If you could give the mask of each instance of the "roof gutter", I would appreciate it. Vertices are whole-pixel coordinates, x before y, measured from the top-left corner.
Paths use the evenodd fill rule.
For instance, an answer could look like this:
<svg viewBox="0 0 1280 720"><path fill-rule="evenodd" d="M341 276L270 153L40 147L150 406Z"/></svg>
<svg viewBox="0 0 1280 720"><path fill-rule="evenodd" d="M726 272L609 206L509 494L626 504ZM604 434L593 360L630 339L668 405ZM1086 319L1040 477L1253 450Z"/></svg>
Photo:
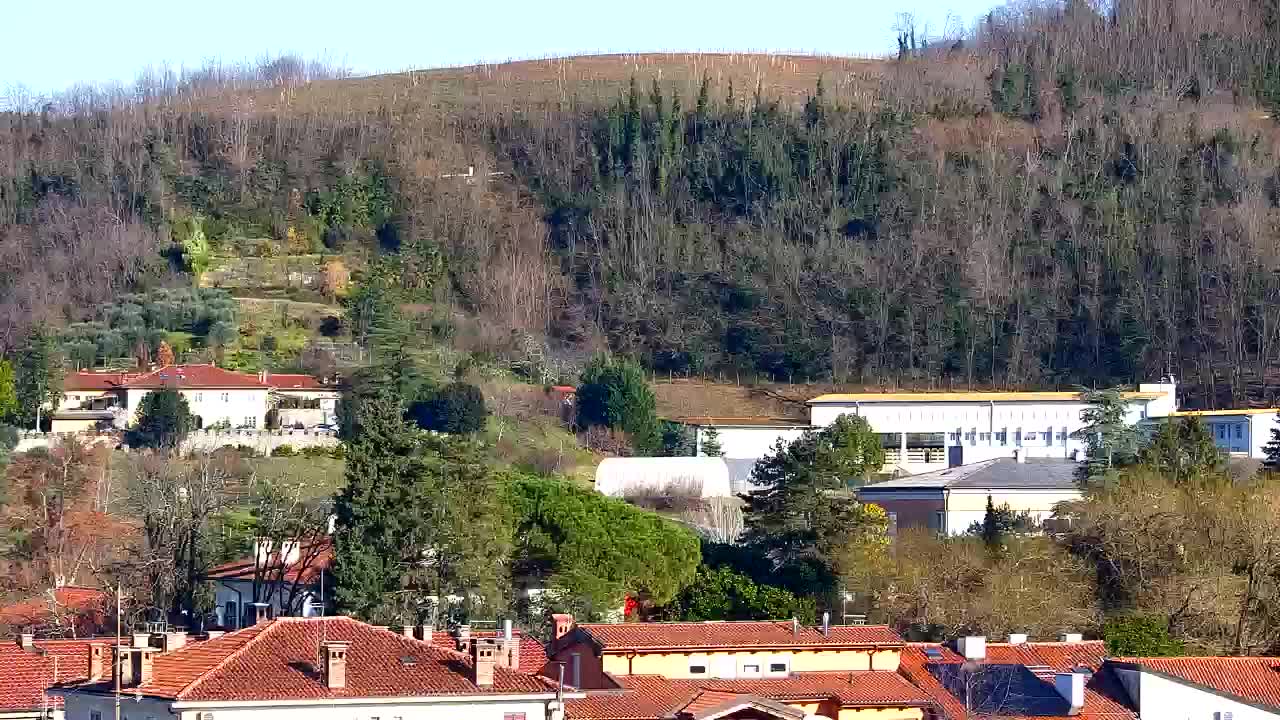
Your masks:
<svg viewBox="0 0 1280 720"><path fill-rule="evenodd" d="M173 710L220 708L224 709L253 708L310 707L348 705L436 704L516 702L523 701L553 701L557 699L557 692L545 693L471 694L428 696L365 697L277 700L175 701L169 706ZM580 699L586 697L586 693L581 691L567 691L562 694L567 699Z"/></svg>

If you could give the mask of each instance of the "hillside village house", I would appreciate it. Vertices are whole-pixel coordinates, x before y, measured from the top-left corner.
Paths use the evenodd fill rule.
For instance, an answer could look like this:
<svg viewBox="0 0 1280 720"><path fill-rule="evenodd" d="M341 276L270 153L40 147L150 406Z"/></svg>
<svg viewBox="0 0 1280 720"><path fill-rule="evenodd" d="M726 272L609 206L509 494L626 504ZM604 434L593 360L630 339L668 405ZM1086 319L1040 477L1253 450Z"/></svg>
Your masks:
<svg viewBox="0 0 1280 720"><path fill-rule="evenodd" d="M298 718L313 720L386 719L439 720L462 718L481 720L550 720L564 698L582 697L581 693L565 692L548 678L518 671L512 663L506 638L471 641L467 653L443 649L431 641L372 626L347 617L322 618L277 618L168 652L159 652L142 638L121 651L120 662L106 661L116 648L101 644L84 682L68 684L50 692L65 698L67 720L99 720L115 716L114 670L122 687L122 717L132 720L178 718L185 720L236 720Z"/></svg>
<svg viewBox="0 0 1280 720"><path fill-rule="evenodd" d="M1016 513L1026 513L1033 522L1042 523L1052 516L1058 503L1081 499L1081 493L1074 476L1077 462L1057 458L1027 458L1020 454L1015 458L1001 458L870 484L858 488L858 500L879 505L889 514L890 529L925 528L944 534L957 535L965 533L972 524L983 522L988 498L997 506L1006 505Z"/></svg>
<svg viewBox="0 0 1280 720"><path fill-rule="evenodd" d="M700 448L709 429L715 427L726 458L760 458L768 454L779 440L790 441L807 429L821 429L845 414L865 417L873 429L881 435L886 457L882 472L890 474L914 474L1014 455L1015 449L1028 457L1071 459L1083 453L1084 443L1072 435L1084 426L1080 413L1088 407L1079 392L894 392L819 395L808 401L808 424L772 418L685 418L686 424L694 427ZM1141 384L1136 392L1125 393L1131 423L1170 416L1178 411L1175 382Z"/></svg>
<svg viewBox="0 0 1280 720"><path fill-rule="evenodd" d="M325 576L330 570L333 560L332 540L327 537L313 542L283 541L277 549L269 538L259 538L254 542L254 555L217 566L208 571L204 577L214 591L216 621L218 626L227 629L239 629L256 623L257 612L254 606L254 586L257 582L267 617L288 616L311 617L325 615L325 603L332 598L332 589L325 587Z"/></svg>
<svg viewBox="0 0 1280 720"><path fill-rule="evenodd" d="M74 372L64 379L63 399L51 416L51 431L55 433L81 432L124 426L134 421L143 398L152 391L167 387L177 389L187 401L199 428L221 427L257 429L265 428L267 412L274 406L284 406L280 417L289 419L288 427L298 424L308 427L334 423L339 391L306 375L260 373L256 375L236 372L209 365L171 365L143 373Z"/></svg>
<svg viewBox="0 0 1280 720"><path fill-rule="evenodd" d="M63 720L63 699L47 690L60 683L82 681L88 677L90 665L90 642L83 640L37 640L32 634L20 634L13 640L0 644L0 720Z"/></svg>

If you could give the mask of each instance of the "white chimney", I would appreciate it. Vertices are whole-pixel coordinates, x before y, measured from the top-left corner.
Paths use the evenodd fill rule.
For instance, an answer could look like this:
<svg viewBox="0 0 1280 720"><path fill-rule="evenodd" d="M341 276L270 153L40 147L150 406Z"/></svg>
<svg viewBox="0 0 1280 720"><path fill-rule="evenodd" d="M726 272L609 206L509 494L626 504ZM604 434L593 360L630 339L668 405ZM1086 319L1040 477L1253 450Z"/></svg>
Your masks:
<svg viewBox="0 0 1280 720"><path fill-rule="evenodd" d="M24 650L29 651L34 650L34 635L31 633L22 633L17 636L17 645Z"/></svg>
<svg viewBox="0 0 1280 720"><path fill-rule="evenodd" d="M1020 448L1018 448L1013 450L1013 455L1015 462L1020 463L1025 463L1026 457L1026 451Z"/></svg>
<svg viewBox="0 0 1280 720"><path fill-rule="evenodd" d="M327 689L344 689L346 685L347 653L350 643L346 641L339 641L329 640L321 643L321 659L324 679Z"/></svg>
<svg viewBox="0 0 1280 720"><path fill-rule="evenodd" d="M1082 633L1064 633L1059 635L1059 641L1065 643L1079 643L1083 641Z"/></svg>
<svg viewBox="0 0 1280 720"><path fill-rule="evenodd" d="M513 623L511 619L505 619L503 623L502 639L510 641L509 640L513 639Z"/></svg>
<svg viewBox="0 0 1280 720"><path fill-rule="evenodd" d="M298 539L282 541L281 554L283 557L283 562L285 566L289 566L298 562L300 555L300 545Z"/></svg>
<svg viewBox="0 0 1280 720"><path fill-rule="evenodd" d="M1008 636L1008 644L1026 644L1028 641L1028 635L1024 633L1010 633Z"/></svg>
<svg viewBox="0 0 1280 720"><path fill-rule="evenodd" d="M132 648L145 648L150 647L150 642L151 638L150 633L132 633Z"/></svg>
<svg viewBox="0 0 1280 720"><path fill-rule="evenodd" d="M1069 703L1068 715L1076 715L1081 711L1084 705L1085 687L1086 676L1081 673L1066 672L1066 673L1055 673L1054 684L1056 691Z"/></svg>
<svg viewBox="0 0 1280 720"><path fill-rule="evenodd" d="M957 651L967 660L978 661L985 660L986 654L986 640L985 636L965 636L957 639Z"/></svg>
<svg viewBox="0 0 1280 720"><path fill-rule="evenodd" d="M273 540L268 537L258 537L254 539L254 554L257 565L265 565L268 561L273 548Z"/></svg>

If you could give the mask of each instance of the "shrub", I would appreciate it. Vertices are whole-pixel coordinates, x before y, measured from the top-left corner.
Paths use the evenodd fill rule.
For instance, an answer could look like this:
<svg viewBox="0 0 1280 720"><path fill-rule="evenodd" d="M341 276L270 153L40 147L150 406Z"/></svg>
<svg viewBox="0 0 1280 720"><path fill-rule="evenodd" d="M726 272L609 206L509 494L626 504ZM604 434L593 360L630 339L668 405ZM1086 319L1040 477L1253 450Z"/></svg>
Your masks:
<svg viewBox="0 0 1280 720"><path fill-rule="evenodd" d="M601 426L623 431L630 437L632 446L641 454L656 454L662 450L662 439L656 415L656 400L639 365L631 361L597 356L582 373L582 383L577 392L577 419L582 427Z"/></svg>
<svg viewBox="0 0 1280 720"><path fill-rule="evenodd" d="M282 457L292 457L299 454L297 450L290 444L283 444L278 446L271 451L271 456Z"/></svg>
<svg viewBox="0 0 1280 720"><path fill-rule="evenodd" d="M194 426L194 420L186 400L176 389L166 388L151 392L143 398L138 410L138 420L128 435L128 444L133 447L176 448Z"/></svg>
<svg viewBox="0 0 1280 720"><path fill-rule="evenodd" d="M408 414L419 427L438 432L452 434L471 434L483 429L488 413L483 395L479 388L468 383L456 382L445 386L434 392L430 398L414 403L410 408Z"/></svg>

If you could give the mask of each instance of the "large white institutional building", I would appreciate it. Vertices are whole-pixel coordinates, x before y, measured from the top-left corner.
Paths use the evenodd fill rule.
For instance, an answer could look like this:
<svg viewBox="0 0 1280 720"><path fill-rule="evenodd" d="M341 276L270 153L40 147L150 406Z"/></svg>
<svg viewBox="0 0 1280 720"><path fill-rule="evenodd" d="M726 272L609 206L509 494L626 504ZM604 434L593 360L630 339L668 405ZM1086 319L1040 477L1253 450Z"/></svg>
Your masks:
<svg viewBox="0 0 1280 720"><path fill-rule="evenodd" d="M726 458L759 458L768 454L779 440L790 441L806 430L825 427L843 414L865 417L874 430L881 434L886 452L885 473L910 475L1006 457L1075 459L1083 457L1084 443L1073 435L1085 425L1080 415L1087 406L1079 392L887 392L820 395L808 401L809 423L759 418L689 418L684 421L696 429L700 449L713 427ZM1125 393L1131 423L1198 415L1208 426L1220 448L1232 454L1260 457L1275 424L1278 410L1179 411L1175 382L1141 383L1136 391Z"/></svg>

